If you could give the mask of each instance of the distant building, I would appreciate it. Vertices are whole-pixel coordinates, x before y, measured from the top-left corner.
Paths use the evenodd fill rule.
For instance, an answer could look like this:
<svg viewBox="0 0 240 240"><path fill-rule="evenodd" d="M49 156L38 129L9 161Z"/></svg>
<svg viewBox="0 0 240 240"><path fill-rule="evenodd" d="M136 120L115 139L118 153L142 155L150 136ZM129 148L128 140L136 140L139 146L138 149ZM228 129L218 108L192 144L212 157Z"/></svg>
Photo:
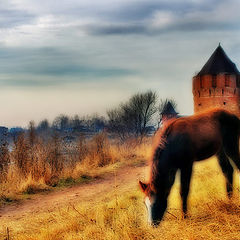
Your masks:
<svg viewBox="0 0 240 240"><path fill-rule="evenodd" d="M161 122L163 123L172 118L176 118L178 114L175 110L172 104L170 104L172 103L168 101L164 106L162 111L161 114Z"/></svg>
<svg viewBox="0 0 240 240"><path fill-rule="evenodd" d="M6 127L0 126L0 135L6 135L8 132L8 128Z"/></svg>
<svg viewBox="0 0 240 240"><path fill-rule="evenodd" d="M2 144L6 142L8 138L8 128L0 126L0 144Z"/></svg>
<svg viewBox="0 0 240 240"><path fill-rule="evenodd" d="M17 136L24 131L24 129L20 127L13 127L15 128L11 128L10 127L9 132L12 137L16 137Z"/></svg>
<svg viewBox="0 0 240 240"><path fill-rule="evenodd" d="M201 70L197 75L193 77L193 82L192 89L194 101L194 113L200 112L209 108L217 107L226 109L234 113L240 117L240 74L236 66L229 58L226 54L220 44L219 45L206 63Z"/></svg>
<svg viewBox="0 0 240 240"><path fill-rule="evenodd" d="M0 140L1 142L6 140L8 135L8 128L1 126L0 127Z"/></svg>

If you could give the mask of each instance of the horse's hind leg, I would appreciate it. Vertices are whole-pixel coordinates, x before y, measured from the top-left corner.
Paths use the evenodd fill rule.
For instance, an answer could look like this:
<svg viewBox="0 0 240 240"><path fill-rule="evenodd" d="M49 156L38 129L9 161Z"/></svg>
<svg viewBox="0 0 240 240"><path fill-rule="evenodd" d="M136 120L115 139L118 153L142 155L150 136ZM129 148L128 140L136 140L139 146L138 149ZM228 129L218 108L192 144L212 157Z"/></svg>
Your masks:
<svg viewBox="0 0 240 240"><path fill-rule="evenodd" d="M180 192L182 200L182 206L184 217L184 219L187 215L187 202L189 191L191 178L192 172L192 164L188 165L190 166L185 166L185 167L181 169L180 179L181 183L181 188Z"/></svg>
<svg viewBox="0 0 240 240"><path fill-rule="evenodd" d="M217 155L219 164L226 179L226 184L227 194L229 198L232 196L232 192L233 174L233 168L229 161L228 157L227 156L224 151L225 150L221 150Z"/></svg>
<svg viewBox="0 0 240 240"><path fill-rule="evenodd" d="M239 147L239 138L237 134L236 133L232 133L232 135L226 138L224 143L224 147L225 153L226 153L228 157L230 157L238 169L240 170L240 164Z"/></svg>

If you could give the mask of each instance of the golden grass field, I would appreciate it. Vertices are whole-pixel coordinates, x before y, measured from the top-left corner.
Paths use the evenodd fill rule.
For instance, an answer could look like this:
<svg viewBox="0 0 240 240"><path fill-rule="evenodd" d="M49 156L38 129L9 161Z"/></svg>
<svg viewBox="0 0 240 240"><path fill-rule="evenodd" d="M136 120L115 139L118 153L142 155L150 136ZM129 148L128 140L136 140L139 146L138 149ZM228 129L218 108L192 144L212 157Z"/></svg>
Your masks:
<svg viewBox="0 0 240 240"><path fill-rule="evenodd" d="M163 220L158 228L153 228L147 225L146 211L143 201L143 197L137 185L137 177L133 176L132 181L125 185L117 186L110 191L96 195L93 199L85 200L79 199L74 205L68 204L61 207L49 210L47 206L36 214L28 213L21 217L0 219L0 239L7 239L7 227L9 231L9 239L24 240L64 240L76 239L87 240L93 239L100 240L110 240L165 239L184 239L192 240L209 239L228 240L232 239L236 240L240 239L240 206L239 175L235 173L234 178L234 195L232 200L228 200L226 196L225 185L225 180L217 163L215 158L198 163L195 163L189 200L189 211L190 217L187 219L182 219L179 192L179 176L177 175L175 183L170 195L168 209Z"/></svg>

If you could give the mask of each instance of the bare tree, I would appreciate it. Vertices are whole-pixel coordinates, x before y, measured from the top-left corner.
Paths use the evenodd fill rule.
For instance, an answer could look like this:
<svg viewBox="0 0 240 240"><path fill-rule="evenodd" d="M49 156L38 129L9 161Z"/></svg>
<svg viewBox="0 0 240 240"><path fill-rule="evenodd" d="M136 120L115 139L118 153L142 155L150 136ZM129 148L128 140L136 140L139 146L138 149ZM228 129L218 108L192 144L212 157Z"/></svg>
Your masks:
<svg viewBox="0 0 240 240"><path fill-rule="evenodd" d="M109 127L110 131L117 133L120 137L123 140L130 137L136 137L141 139L145 135L149 132L149 126L151 125L154 114L157 112L156 104L157 98L157 94L152 91L148 91L144 93L138 93L134 95L130 98L128 102L122 104L118 107L107 112L109 120Z"/></svg>
<svg viewBox="0 0 240 240"><path fill-rule="evenodd" d="M70 123L69 117L63 114L62 114L58 116L54 119L52 126L54 129L63 130L69 127L69 121Z"/></svg>
<svg viewBox="0 0 240 240"><path fill-rule="evenodd" d="M98 132L102 130L103 130L106 125L106 119L102 116L101 116L96 113L94 113L94 114L86 116L83 119L83 123L88 130L94 132Z"/></svg>
<svg viewBox="0 0 240 240"><path fill-rule="evenodd" d="M43 119L45 120L40 121L37 127L37 130L42 131L43 131L49 130L49 123L47 119Z"/></svg>
<svg viewBox="0 0 240 240"><path fill-rule="evenodd" d="M36 143L37 135L34 121L30 121L29 123L28 136L30 146L33 147L34 144Z"/></svg>
<svg viewBox="0 0 240 240"><path fill-rule="evenodd" d="M70 124L74 131L77 131L81 129L82 123L83 122L78 115L76 115L70 120L71 124Z"/></svg>
<svg viewBox="0 0 240 240"><path fill-rule="evenodd" d="M48 154L47 158L50 166L52 176L58 176L61 172L63 168L63 156L61 152L61 139L58 133L56 131L54 132L53 132L50 140L48 144Z"/></svg>
<svg viewBox="0 0 240 240"><path fill-rule="evenodd" d="M113 109L109 110L107 113L109 121L108 127L109 131L115 133L119 136L121 140L125 140L129 136L131 132L129 131L128 131L130 123L127 123L127 117L121 105L120 107Z"/></svg>
<svg viewBox="0 0 240 240"><path fill-rule="evenodd" d="M29 143L26 138L24 132L20 132L14 139L14 145L12 153L14 161L19 170L20 174L22 174L22 176L27 177L31 170L32 163L30 158L29 157Z"/></svg>

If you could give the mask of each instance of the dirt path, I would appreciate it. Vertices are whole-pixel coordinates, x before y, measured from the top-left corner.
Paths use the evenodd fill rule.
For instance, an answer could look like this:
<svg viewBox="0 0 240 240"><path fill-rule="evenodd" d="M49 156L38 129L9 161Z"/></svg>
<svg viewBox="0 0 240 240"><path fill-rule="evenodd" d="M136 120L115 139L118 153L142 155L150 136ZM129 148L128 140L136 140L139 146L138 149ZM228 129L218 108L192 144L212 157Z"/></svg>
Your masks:
<svg viewBox="0 0 240 240"><path fill-rule="evenodd" d="M50 210L54 208L69 204L74 204L74 202L88 201L94 200L94 196L107 193L123 187L127 190L135 189L138 179L146 178L148 167L146 166L126 166L116 171L114 174L107 174L104 178L96 180L92 182L69 188L63 189L63 190L45 195L37 195L32 199L23 201L22 203L14 204L0 208L0 221L7 218L19 218L24 217L25 214L30 213L38 213L39 211L43 211Z"/></svg>

